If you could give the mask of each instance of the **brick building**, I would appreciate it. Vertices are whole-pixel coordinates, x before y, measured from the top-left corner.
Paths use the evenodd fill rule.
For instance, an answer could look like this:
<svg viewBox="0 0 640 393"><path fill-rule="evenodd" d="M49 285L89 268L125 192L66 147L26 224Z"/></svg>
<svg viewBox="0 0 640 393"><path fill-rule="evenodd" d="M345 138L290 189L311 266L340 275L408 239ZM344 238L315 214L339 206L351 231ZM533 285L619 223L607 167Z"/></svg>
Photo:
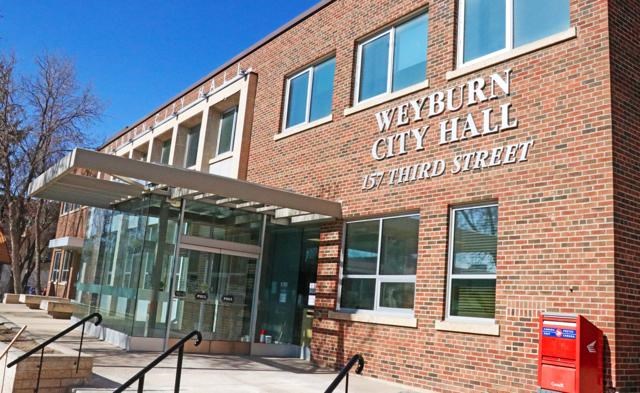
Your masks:
<svg viewBox="0 0 640 393"><path fill-rule="evenodd" d="M640 280L640 143L637 138L640 5L631 1L562 0L428 1L340 0L323 2L226 63L109 140L97 153L78 150L31 185L34 195L92 207L67 214L52 248L79 249L76 238L86 238L69 270L77 269L75 289L61 289L89 309L102 311L111 339L130 349L156 348L193 328L207 331L205 352L311 356L320 365L338 366L356 352L365 355L368 375L443 392L532 392L537 386L538 314L546 312L583 314L605 332L605 384L607 391L640 392L639 288Z"/></svg>

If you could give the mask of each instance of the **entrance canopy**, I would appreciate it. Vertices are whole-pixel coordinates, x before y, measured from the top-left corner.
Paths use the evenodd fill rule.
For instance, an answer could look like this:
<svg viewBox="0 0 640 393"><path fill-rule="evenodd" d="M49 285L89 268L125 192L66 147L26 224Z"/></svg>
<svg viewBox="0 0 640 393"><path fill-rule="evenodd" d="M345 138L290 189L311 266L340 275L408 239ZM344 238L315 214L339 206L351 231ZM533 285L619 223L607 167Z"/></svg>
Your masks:
<svg viewBox="0 0 640 393"><path fill-rule="evenodd" d="M72 152L42 174L30 184L29 190L30 196L102 208L111 208L121 202L151 193L164 194L171 198L190 198L222 206L273 215L277 218L289 219L292 223L323 219L338 218L342 216L340 203L273 188L245 181L202 172L130 159L83 149L74 149Z"/></svg>

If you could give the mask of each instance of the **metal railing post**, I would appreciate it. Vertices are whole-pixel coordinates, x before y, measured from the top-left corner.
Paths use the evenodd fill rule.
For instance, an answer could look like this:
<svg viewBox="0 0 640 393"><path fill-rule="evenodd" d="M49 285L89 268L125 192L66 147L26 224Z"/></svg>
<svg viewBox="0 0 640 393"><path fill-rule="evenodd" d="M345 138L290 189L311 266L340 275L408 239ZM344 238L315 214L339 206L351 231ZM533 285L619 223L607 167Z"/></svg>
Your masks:
<svg viewBox="0 0 640 393"><path fill-rule="evenodd" d="M80 358L82 350L84 334L85 330L85 323L83 323L82 326L82 330L80 342L77 359L76 366L76 374L77 374L79 370Z"/></svg>
<svg viewBox="0 0 640 393"><path fill-rule="evenodd" d="M175 393L179 393L181 380L182 365L184 350L184 345L179 348L177 364L175 381L174 390Z"/></svg>
<svg viewBox="0 0 640 393"><path fill-rule="evenodd" d="M344 378L345 380L345 393L348 392L349 386L349 374L354 365L357 363L358 365L355 371L357 374L361 374L364 368L365 364L364 358L359 354L355 354L340 371L336 377L325 391L325 393L332 393L337 387Z"/></svg>
<svg viewBox="0 0 640 393"><path fill-rule="evenodd" d="M114 393L118 393L123 392L134 383L138 381L138 392L141 393L144 386L144 381L145 375L167 357L175 351L178 350L178 360L176 370L176 375L174 389L175 392L179 392L180 388L181 376L184 351L184 347L191 338L196 337L195 346L198 346L202 340L202 335L199 331L194 330L168 349L128 380L114 390Z"/></svg>
<svg viewBox="0 0 640 393"><path fill-rule="evenodd" d="M145 377L146 376L142 375L139 380L138 383L138 393L143 393Z"/></svg>
<svg viewBox="0 0 640 393"><path fill-rule="evenodd" d="M41 350L40 363L39 361L38 374L36 383L36 387L34 391L35 393L39 392L39 387L41 375L42 368L43 364L44 350L45 347L43 346Z"/></svg>

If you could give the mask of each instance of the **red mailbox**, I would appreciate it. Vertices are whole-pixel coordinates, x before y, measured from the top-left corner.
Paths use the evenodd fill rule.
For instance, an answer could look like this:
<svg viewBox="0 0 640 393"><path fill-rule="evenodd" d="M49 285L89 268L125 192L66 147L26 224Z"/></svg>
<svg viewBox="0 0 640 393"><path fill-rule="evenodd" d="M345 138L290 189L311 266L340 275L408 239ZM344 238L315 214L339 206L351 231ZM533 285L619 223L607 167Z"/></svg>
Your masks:
<svg viewBox="0 0 640 393"><path fill-rule="evenodd" d="M543 313L539 319L538 383L541 392L584 393L603 393L603 332L582 316L573 314L559 314Z"/></svg>

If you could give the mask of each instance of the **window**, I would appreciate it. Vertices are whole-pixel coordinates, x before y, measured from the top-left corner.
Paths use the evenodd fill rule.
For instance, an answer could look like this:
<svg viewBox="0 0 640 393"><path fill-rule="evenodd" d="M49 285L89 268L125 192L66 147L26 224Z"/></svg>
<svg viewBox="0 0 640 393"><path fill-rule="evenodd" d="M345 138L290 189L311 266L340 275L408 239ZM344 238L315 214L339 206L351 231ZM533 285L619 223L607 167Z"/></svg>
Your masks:
<svg viewBox="0 0 640 393"><path fill-rule="evenodd" d="M160 163L163 164L167 165L169 164L169 160L171 145L171 139L162 142L161 148Z"/></svg>
<svg viewBox="0 0 640 393"><path fill-rule="evenodd" d="M428 29L428 14L423 14L402 24L393 27L360 44L358 48L358 58L356 84L356 100L360 102L382 94L400 90L426 80Z"/></svg>
<svg viewBox="0 0 640 393"><path fill-rule="evenodd" d="M330 59L310 67L288 79L286 85L285 129L298 125L315 121L331 115L333 91L333 85L335 66L335 58Z"/></svg>
<svg viewBox="0 0 640 393"><path fill-rule="evenodd" d="M59 251L58 251L54 253L53 260L52 268L51 281L53 282L57 282L59 277L60 267L61 252Z"/></svg>
<svg viewBox="0 0 640 393"><path fill-rule="evenodd" d="M463 64L500 51L512 49L569 29L569 0L460 0L460 10L459 33L460 41L458 63Z"/></svg>
<svg viewBox="0 0 640 393"><path fill-rule="evenodd" d="M62 214L66 214L79 209L80 207L80 205L72 203L64 202L62 205Z"/></svg>
<svg viewBox="0 0 640 393"><path fill-rule="evenodd" d="M186 169L187 168L193 167L196 163L198 147L200 130L200 124L188 129L186 144L185 165Z"/></svg>
<svg viewBox="0 0 640 393"><path fill-rule="evenodd" d="M340 302L341 309L348 309L411 312L414 305L415 279L417 259L419 215L404 216L353 222L346 224L344 260Z"/></svg>
<svg viewBox="0 0 640 393"><path fill-rule="evenodd" d="M224 153L231 152L233 149L235 134L236 121L237 113L237 108L234 108L223 113L221 117L218 135L217 155L220 155Z"/></svg>
<svg viewBox="0 0 640 393"><path fill-rule="evenodd" d="M60 270L60 282L67 282L68 280L69 273L72 254L71 252L67 251L68 252L64 252L64 254L62 266Z"/></svg>
<svg viewBox="0 0 640 393"><path fill-rule="evenodd" d="M448 297L447 318L480 318L493 319L495 314L496 268L498 211L497 204L481 206L456 208L452 209L450 229Z"/></svg>

